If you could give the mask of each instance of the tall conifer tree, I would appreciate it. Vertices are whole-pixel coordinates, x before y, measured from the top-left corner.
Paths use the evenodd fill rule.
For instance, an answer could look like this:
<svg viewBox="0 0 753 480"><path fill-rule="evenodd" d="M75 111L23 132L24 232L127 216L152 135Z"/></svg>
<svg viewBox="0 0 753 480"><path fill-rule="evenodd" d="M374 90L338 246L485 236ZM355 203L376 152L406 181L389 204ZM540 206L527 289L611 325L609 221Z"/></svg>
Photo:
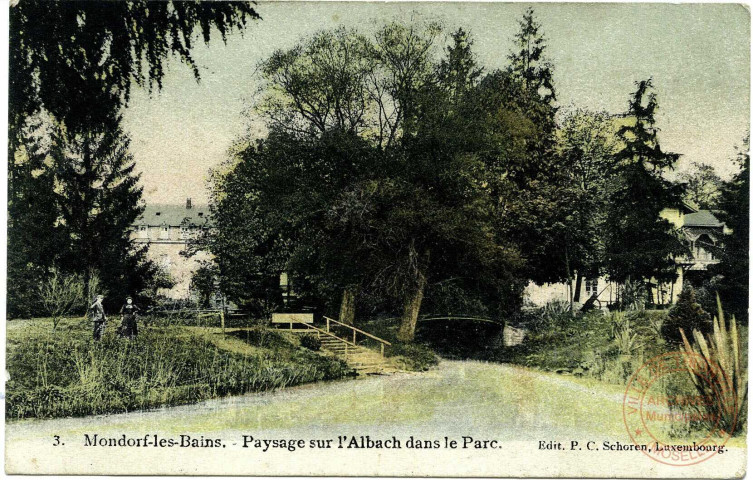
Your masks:
<svg viewBox="0 0 753 480"><path fill-rule="evenodd" d="M63 127L57 128L53 136L51 155L54 168L59 223L63 242L58 261L65 271L81 273L87 284L92 274L98 275L104 288L114 296L134 295L144 288L145 282L154 272L154 266L145 260L145 249L135 246L130 238L130 227L144 210L140 202L142 193L133 157L128 151L129 140L119 127L120 119L115 118L98 129L82 133L67 132Z"/></svg>
<svg viewBox="0 0 753 480"><path fill-rule="evenodd" d="M675 257L687 252L674 227L669 221L660 217L660 213L665 207L678 206L681 201L682 187L663 178L663 173L673 168L680 155L662 151L658 139L658 129L655 124L655 113L658 105L652 82L648 79L636 83L637 89L630 99L625 124L618 130L618 136L624 147L616 154L618 177L617 184L610 199L609 212L606 224L606 268L610 277L619 282L648 280L671 281L676 278Z"/></svg>
<svg viewBox="0 0 753 480"><path fill-rule="evenodd" d="M510 61L510 71L523 80L526 89L539 93L546 103L552 103L557 99L553 83L553 67L544 55L546 47L546 41L541 31L541 24L535 20L533 8L529 7L519 22L520 30L515 36L515 50L508 57Z"/></svg>
<svg viewBox="0 0 753 480"><path fill-rule="evenodd" d="M47 167L49 148L48 135L38 117L26 125L19 133L19 137L23 139L22 145L9 160L9 189L8 216L7 311L10 318L25 317L39 314L34 307L37 302L36 293L39 284L46 275L47 267L52 266L58 257L62 237L57 221L58 215L54 173Z"/></svg>

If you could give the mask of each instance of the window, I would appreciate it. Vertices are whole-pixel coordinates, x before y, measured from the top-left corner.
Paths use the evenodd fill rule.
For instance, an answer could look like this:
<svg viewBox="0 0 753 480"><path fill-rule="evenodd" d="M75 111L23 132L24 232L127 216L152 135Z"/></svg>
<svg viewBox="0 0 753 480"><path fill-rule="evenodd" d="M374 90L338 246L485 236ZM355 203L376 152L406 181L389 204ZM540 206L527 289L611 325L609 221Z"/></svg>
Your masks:
<svg viewBox="0 0 753 480"><path fill-rule="evenodd" d="M701 261L710 261L715 260L712 250L714 246L713 240L707 235L703 234L695 241L693 250L693 254L695 259Z"/></svg>
<svg viewBox="0 0 753 480"><path fill-rule="evenodd" d="M598 295L598 279L586 279L585 283L586 295L589 297L593 296L594 294Z"/></svg>
<svg viewBox="0 0 753 480"><path fill-rule="evenodd" d="M141 238L148 238L148 226L144 225L140 225L138 228L138 237Z"/></svg>
<svg viewBox="0 0 753 480"><path fill-rule="evenodd" d="M159 238L162 239L169 239L169 226L167 226L163 225L160 229L160 233Z"/></svg>
<svg viewBox="0 0 753 480"><path fill-rule="evenodd" d="M186 226L181 226L180 229L180 238L183 239L188 239L190 235L190 227Z"/></svg>

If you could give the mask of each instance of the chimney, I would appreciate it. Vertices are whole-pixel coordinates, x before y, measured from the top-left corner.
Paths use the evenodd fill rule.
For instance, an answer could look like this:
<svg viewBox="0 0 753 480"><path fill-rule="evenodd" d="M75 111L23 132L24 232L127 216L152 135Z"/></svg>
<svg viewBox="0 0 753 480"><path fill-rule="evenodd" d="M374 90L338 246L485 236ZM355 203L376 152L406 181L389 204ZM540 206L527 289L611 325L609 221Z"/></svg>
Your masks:
<svg viewBox="0 0 753 480"><path fill-rule="evenodd" d="M192 207L192 201L190 197L186 199L186 209L191 209Z"/></svg>

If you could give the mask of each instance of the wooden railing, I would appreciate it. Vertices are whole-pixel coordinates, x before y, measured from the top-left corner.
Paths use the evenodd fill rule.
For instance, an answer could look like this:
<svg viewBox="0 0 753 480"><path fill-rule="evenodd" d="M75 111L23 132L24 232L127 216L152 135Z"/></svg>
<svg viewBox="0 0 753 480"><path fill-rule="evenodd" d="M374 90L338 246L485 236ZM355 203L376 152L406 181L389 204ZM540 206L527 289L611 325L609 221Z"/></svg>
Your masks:
<svg viewBox="0 0 753 480"><path fill-rule="evenodd" d="M317 332L317 336L319 337L323 334L329 336L338 340L345 344L345 354L347 357L348 351L348 344L354 347L358 346L354 343L348 342L349 341L336 335L326 330L321 329L310 324L301 322L302 324L308 328L313 330Z"/></svg>
<svg viewBox="0 0 753 480"><path fill-rule="evenodd" d="M352 345L357 345L357 334L360 334L364 336L379 342L381 355L384 356L384 349L385 345L389 346L393 345L387 341L369 333L352 326L326 316L323 317L326 321L326 332L329 333L331 328L331 323L337 324L342 327L346 327L352 331Z"/></svg>

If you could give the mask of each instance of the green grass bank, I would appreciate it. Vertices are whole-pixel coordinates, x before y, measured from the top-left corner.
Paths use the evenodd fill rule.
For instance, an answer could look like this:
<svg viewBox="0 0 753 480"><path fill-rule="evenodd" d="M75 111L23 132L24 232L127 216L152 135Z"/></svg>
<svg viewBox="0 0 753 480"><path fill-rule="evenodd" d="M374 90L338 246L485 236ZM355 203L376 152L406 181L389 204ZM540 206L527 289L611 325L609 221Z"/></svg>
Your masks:
<svg viewBox="0 0 753 480"><path fill-rule="evenodd" d="M79 319L64 319L53 333L51 320L44 319L7 321L7 368L11 379L7 382L6 419L48 418L124 412L159 407L191 403L217 397L263 391L317 381L339 379L352 374L351 369L342 361L317 354L300 346L296 336L261 328L228 331L224 334L220 329L182 326L156 326L143 328L135 341L124 340L115 335L115 324L111 322L102 341L96 344L91 340L90 322Z"/></svg>
<svg viewBox="0 0 753 480"><path fill-rule="evenodd" d="M573 317L569 312L537 313L533 319L526 319L527 334L525 340L519 345L487 350L476 358L520 365L549 372L593 378L606 383L624 385L636 370L646 361L661 354L681 351L681 344L667 341L662 335L662 328L668 317L668 311L645 310L639 311L606 313L594 312ZM740 335L743 357L747 363L748 326L740 325Z"/></svg>

